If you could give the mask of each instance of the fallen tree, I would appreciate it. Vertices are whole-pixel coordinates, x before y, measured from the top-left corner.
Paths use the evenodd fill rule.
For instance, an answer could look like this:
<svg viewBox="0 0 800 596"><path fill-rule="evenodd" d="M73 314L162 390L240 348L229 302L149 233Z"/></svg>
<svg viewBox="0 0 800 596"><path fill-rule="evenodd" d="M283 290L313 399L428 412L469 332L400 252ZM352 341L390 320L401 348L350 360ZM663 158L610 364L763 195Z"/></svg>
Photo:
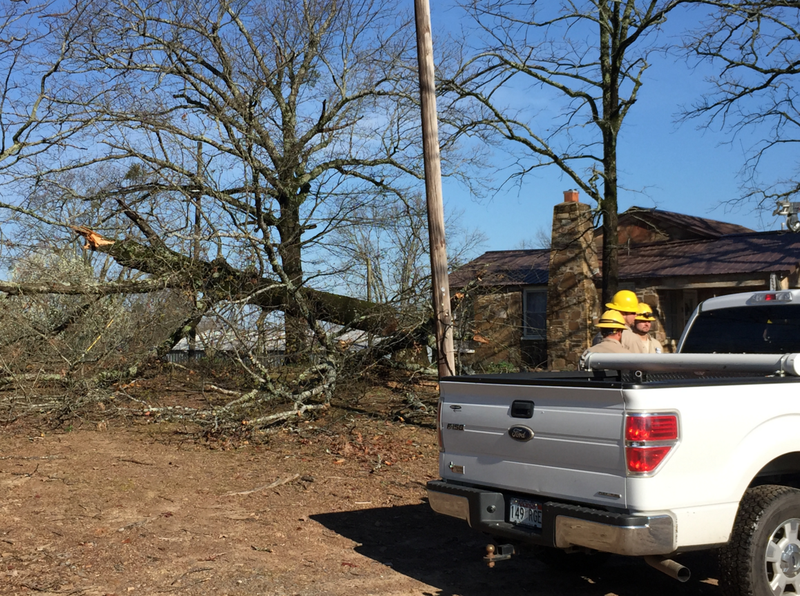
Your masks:
<svg viewBox="0 0 800 596"><path fill-rule="evenodd" d="M226 433L239 428L244 419L254 430L282 422L315 410L325 409L344 369L357 362L360 369L378 361L381 357L426 341L430 326L420 316L406 318L389 304L379 304L304 287L296 288L237 269L221 258L206 262L182 255L159 243L149 246L133 239L109 240L84 227L74 227L85 240L85 248L109 255L120 267L149 275L148 279L104 282L82 280L67 282L0 282L0 290L9 296L60 295L91 297L89 304L103 296L147 293L174 290L203 296L166 336L120 368L103 367L85 378L87 358L74 359L57 374L42 369L39 373L24 373L8 369L0 381L2 387L17 387L32 383L56 387L64 394L72 392L72 398L40 401L38 411L52 409L62 419L76 408L64 403L87 405L87 394L99 399L111 399L120 392L119 388L141 374L148 360L165 355L196 326L202 317L223 303L249 304L268 311L282 311L290 305L302 303L311 328L317 328L321 350L315 362L287 374L264 365L251 346L241 346L232 357L253 381L250 389L237 391L215 387L233 398L227 403L216 407L192 409L146 405L137 408L149 415L174 420L194 420L205 432ZM319 321L334 323L339 334L355 328L381 338L359 353L350 352L347 345L337 345L335 336L319 329ZM71 325L76 325L88 307L84 303L48 329L38 328L29 333L50 342ZM100 335L84 351L84 357L99 340Z"/></svg>
<svg viewBox="0 0 800 596"><path fill-rule="evenodd" d="M394 253L395 246L363 251L363 262L336 253L343 232L358 235L413 217L413 201L419 190L421 164L413 40L413 18L384 0L313 0L301 4L279 1L193 3L180 10L158 3L137 7L120 0L87 5L85 15L70 9L52 17L53 26L75 24L75 40L65 46L64 79L57 105L76 110L91 128L54 157L29 162L14 186L20 195L0 201L0 214L7 216L10 247L5 256L10 268L31 253L69 251L63 221L80 222L90 227L74 227L94 252L82 254L98 276L64 280L47 275L5 283L0 287L25 333L24 350L8 344L9 368L39 367L48 372L91 380L99 387L135 377L146 357L162 354L184 336L194 343L201 316L217 325L213 330L236 341L231 355L250 378L243 395L256 391L252 404L291 403L290 411L299 411L312 400L325 401L351 361L369 362L419 336L426 320L427 275L407 275L418 261L412 247L399 267L404 276L373 303L369 288L376 288L376 254ZM279 373L259 359L266 349L253 347L245 336L266 321L291 364ZM372 282L349 292L367 301L320 289L323 278L343 288L352 272L364 268ZM107 311L63 321L60 304L80 314L83 296L94 298ZM352 329L367 334L368 350L356 354L337 338ZM163 322L158 316L159 299L180 303ZM412 235L417 245L428 246L421 226ZM34 325L25 308L48 314ZM137 316L150 325L146 333L136 333ZM390 296L401 296L402 309L387 304ZM43 240L32 248L33 231ZM38 348L47 358L31 357ZM131 303L139 310L126 317Z"/></svg>
<svg viewBox="0 0 800 596"><path fill-rule="evenodd" d="M211 261L197 260L174 251L163 245L149 246L132 239L110 241L83 227L73 228L86 239L86 247L108 254L121 266L155 276L153 280L139 283L141 291L151 284L153 290L168 287L182 287L200 292L212 303L223 300L245 300L250 304L265 309L284 310L293 300L284 284L273 278L258 277L254 273L233 268L221 256ZM298 291L317 319L352 328L383 334L392 333L401 327L397 311L390 306L301 286ZM43 290L58 293L60 289L80 293L100 293L100 287L86 287L86 292L78 292L78 288L59 288L52 286ZM121 284L108 284L105 289L110 291ZM137 291L133 284L130 291Z"/></svg>

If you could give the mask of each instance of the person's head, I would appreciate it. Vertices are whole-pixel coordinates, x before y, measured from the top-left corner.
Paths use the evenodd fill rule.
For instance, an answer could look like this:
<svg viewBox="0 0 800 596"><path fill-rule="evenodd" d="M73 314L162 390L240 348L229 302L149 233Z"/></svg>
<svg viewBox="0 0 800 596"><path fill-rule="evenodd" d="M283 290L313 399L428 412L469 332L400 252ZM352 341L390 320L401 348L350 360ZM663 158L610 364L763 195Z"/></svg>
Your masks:
<svg viewBox="0 0 800 596"><path fill-rule="evenodd" d="M600 331L603 337L610 337L619 340L621 337L622 331L628 327L623 316L619 311L613 310L608 310L601 316L596 326Z"/></svg>
<svg viewBox="0 0 800 596"><path fill-rule="evenodd" d="M612 298L611 302L605 304L606 308L614 310L622 314L627 327L631 327L635 320L639 303L635 293L629 290L619 290Z"/></svg>
<svg viewBox="0 0 800 596"><path fill-rule="evenodd" d="M651 330L652 326L652 322L656 320L651 307L645 303L640 303L637 312L632 330L639 335L647 335Z"/></svg>

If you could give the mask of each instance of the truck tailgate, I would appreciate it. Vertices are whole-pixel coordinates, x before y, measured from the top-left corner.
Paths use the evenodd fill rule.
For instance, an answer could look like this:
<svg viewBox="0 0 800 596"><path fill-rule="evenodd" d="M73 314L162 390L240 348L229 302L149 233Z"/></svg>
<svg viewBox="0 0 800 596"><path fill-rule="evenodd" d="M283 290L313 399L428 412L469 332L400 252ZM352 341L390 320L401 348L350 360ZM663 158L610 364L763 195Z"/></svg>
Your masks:
<svg viewBox="0 0 800 596"><path fill-rule="evenodd" d="M443 381L441 385L441 425L444 449L440 457L440 474L443 479L474 485L614 507L626 507L626 477L623 436L624 410L623 394L621 388L576 386L546 386ZM513 403L519 401L517 411L512 415Z"/></svg>

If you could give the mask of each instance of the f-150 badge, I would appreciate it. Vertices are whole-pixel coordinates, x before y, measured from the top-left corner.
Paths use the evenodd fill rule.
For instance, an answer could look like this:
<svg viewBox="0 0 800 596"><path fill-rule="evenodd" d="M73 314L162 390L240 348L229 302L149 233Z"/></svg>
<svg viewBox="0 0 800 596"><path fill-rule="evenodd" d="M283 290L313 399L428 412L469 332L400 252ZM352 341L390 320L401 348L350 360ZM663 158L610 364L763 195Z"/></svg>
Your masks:
<svg viewBox="0 0 800 596"><path fill-rule="evenodd" d="M521 442L525 442L531 440L534 436L534 432L529 428L525 426L517 425L509 428L508 432L509 436L513 439Z"/></svg>

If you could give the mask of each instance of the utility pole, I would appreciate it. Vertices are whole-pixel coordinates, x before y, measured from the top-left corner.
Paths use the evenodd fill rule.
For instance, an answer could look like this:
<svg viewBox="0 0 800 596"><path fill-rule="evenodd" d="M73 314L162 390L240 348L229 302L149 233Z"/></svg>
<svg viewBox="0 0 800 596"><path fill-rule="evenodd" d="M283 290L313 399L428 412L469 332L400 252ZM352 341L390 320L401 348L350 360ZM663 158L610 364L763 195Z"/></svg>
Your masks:
<svg viewBox="0 0 800 596"><path fill-rule="evenodd" d="M371 258L368 254L366 257L366 262L367 270L366 274L367 290L367 302L372 302L372 289L373 279L371 262ZM372 333L367 332L367 343L368 349L372 349Z"/></svg>
<svg viewBox="0 0 800 596"><path fill-rule="evenodd" d="M199 185L193 194L194 198L194 235L193 258L198 263L200 259L201 243L201 227L202 223L201 208L201 203L202 191ZM197 141L196 164L197 179L200 180L203 175L202 142Z"/></svg>
<svg viewBox="0 0 800 596"><path fill-rule="evenodd" d="M200 238L202 221L201 216L201 188L199 187L190 191L194 204L194 215L193 238L192 259L196 265L200 260L201 242ZM190 361L195 359L197 354L197 324L192 326L187 339L188 343L188 351ZM198 140L197 145L196 166L197 178L201 180L202 172L202 144ZM192 298L196 312L197 311L198 299L197 292L194 292Z"/></svg>
<svg viewBox="0 0 800 596"><path fill-rule="evenodd" d="M424 163L432 277L434 315L436 320L437 361L439 378L455 374L451 308L448 276L441 178L440 151L439 146L432 39L429 0L415 0L415 10L421 105Z"/></svg>

